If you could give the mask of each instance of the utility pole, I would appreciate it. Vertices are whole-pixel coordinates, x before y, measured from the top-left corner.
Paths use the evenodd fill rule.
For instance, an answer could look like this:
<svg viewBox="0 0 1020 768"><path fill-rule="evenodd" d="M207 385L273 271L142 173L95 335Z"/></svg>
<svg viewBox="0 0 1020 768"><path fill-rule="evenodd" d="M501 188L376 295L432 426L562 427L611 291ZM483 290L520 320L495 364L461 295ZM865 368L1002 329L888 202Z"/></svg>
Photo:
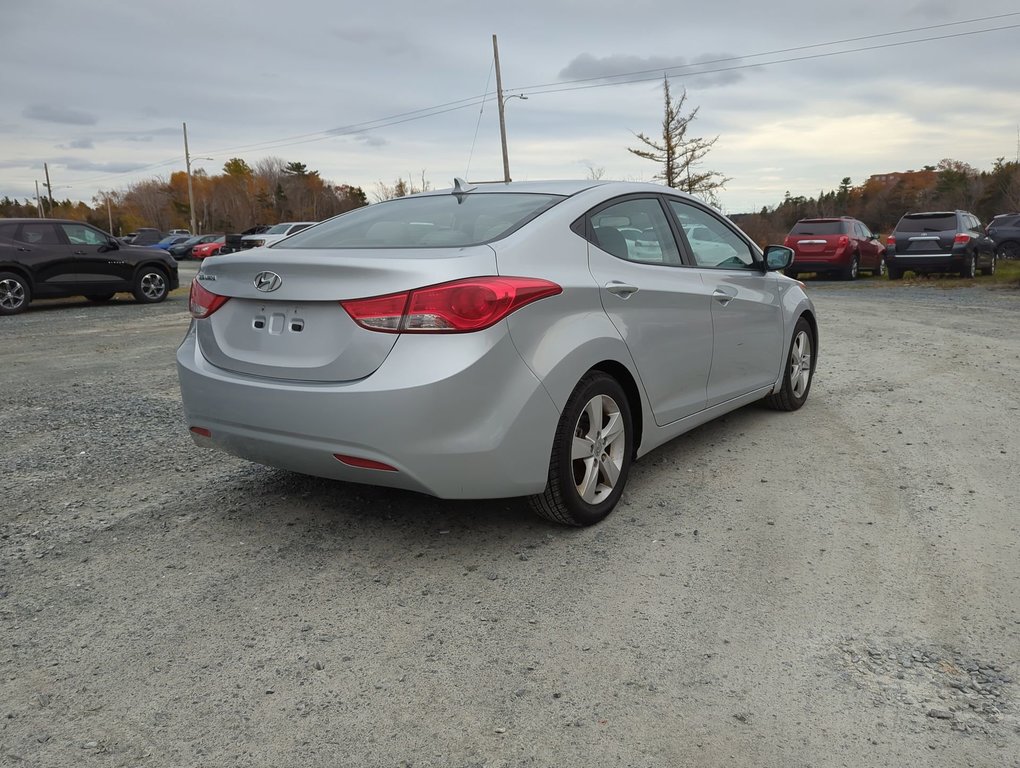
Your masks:
<svg viewBox="0 0 1020 768"><path fill-rule="evenodd" d="M46 180L45 185L48 191L48 195L51 214L54 207L54 202L52 194L52 187L50 182L50 178L48 170L48 164L44 162L44 167Z"/></svg>
<svg viewBox="0 0 1020 768"><path fill-rule="evenodd" d="M43 213L43 205L42 200L40 196L39 184L38 180L35 180L36 193L37 211L39 218L44 218Z"/></svg>
<svg viewBox="0 0 1020 768"><path fill-rule="evenodd" d="M109 193L107 193L106 198L106 203L108 211L109 230L108 230L111 235L113 234L112 216L112 212Z"/></svg>
<svg viewBox="0 0 1020 768"><path fill-rule="evenodd" d="M191 168L190 156L188 146L186 121L183 125L183 129L185 153L188 191L190 220L190 234L196 235L196 222L193 201L193 192Z"/></svg>
<svg viewBox="0 0 1020 768"><path fill-rule="evenodd" d="M498 50L497 37L494 33L492 37L494 56L494 65L496 77L498 108L504 175L504 182L507 183L511 182L509 168L504 109L505 105L503 95Z"/></svg>

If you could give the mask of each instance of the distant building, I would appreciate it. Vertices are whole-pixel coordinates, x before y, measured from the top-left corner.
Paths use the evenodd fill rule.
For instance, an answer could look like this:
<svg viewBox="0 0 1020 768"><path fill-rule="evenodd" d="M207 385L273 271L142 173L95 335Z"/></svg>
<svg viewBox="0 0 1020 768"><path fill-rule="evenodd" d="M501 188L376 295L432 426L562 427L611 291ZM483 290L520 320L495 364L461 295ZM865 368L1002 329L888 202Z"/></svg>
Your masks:
<svg viewBox="0 0 1020 768"><path fill-rule="evenodd" d="M893 172L881 174L876 174L869 177L868 183L890 187L902 182L906 182L918 188L922 188L934 185L937 179L937 171L925 169L920 171L910 170L903 172Z"/></svg>

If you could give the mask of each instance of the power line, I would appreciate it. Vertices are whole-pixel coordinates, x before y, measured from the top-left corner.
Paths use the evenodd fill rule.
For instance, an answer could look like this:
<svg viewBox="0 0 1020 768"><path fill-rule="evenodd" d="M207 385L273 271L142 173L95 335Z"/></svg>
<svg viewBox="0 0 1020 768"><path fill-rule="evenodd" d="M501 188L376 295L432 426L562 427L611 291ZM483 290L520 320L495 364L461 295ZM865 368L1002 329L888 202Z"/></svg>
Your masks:
<svg viewBox="0 0 1020 768"><path fill-rule="evenodd" d="M1020 16L1020 11L934 25L917 27L891 32L867 35L820 43L811 44L739 56L727 57L671 67L666 70L697 67L776 55L798 51L881 38L987 21L1016 16ZM529 86L525 88L509 88L506 90L524 90L576 83L654 73L661 75L663 71L662 67L612 75L606 75L560 81ZM913 41L901 41L906 44ZM840 52L832 52L833 56Z"/></svg>

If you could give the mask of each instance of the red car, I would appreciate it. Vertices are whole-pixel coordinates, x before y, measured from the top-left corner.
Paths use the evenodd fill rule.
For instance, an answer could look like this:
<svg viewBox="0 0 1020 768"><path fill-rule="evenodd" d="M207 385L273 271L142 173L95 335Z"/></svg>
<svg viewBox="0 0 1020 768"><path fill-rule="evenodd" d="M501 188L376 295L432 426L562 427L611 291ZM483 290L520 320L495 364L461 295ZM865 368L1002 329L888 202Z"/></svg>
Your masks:
<svg viewBox="0 0 1020 768"><path fill-rule="evenodd" d="M195 259L201 259L218 254L225 243L225 237L221 237L214 241L194 246L191 253L191 257Z"/></svg>
<svg viewBox="0 0 1020 768"><path fill-rule="evenodd" d="M795 255L792 266L784 271L787 276L795 277L802 272L813 272L819 274L835 273L840 279L855 280L863 270L882 277L886 270L885 254L886 248L864 223L850 217L803 219L797 222L785 239L784 244L793 250Z"/></svg>

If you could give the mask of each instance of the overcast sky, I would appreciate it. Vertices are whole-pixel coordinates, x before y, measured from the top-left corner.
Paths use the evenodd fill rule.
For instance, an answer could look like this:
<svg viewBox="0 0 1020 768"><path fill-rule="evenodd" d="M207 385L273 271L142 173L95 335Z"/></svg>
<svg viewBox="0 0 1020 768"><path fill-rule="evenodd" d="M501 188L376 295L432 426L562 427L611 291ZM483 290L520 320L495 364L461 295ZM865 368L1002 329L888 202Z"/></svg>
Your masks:
<svg viewBox="0 0 1020 768"><path fill-rule="evenodd" d="M600 168L607 179L650 180L658 168L626 151L640 145L633 134L661 135L663 72L668 73L675 95L686 87L689 106L701 108L690 133L719 139L703 166L731 178L719 199L725 212L737 213L779 203L785 192L808 196L837 187L846 175L857 185L870 174L919 168L949 156L987 170L998 156L1016 160L1020 119L1020 11L1015 0L942 1L845 0L837 4L793 0L706 2L635 0L517 0L501 3L436 0L292 0L288 2L193 0L5 0L0 35L0 196L33 197L47 161L55 198L90 201L99 189L125 189L131 182L184 170L183 122L187 122L193 166L217 173L231 156L253 163L270 155L304 163L331 181L361 186L371 198L378 182L424 175L434 187L450 186L455 175L477 181L502 179L492 42L497 34L504 92L529 97L506 101L510 169L513 179L583 178Z"/></svg>

